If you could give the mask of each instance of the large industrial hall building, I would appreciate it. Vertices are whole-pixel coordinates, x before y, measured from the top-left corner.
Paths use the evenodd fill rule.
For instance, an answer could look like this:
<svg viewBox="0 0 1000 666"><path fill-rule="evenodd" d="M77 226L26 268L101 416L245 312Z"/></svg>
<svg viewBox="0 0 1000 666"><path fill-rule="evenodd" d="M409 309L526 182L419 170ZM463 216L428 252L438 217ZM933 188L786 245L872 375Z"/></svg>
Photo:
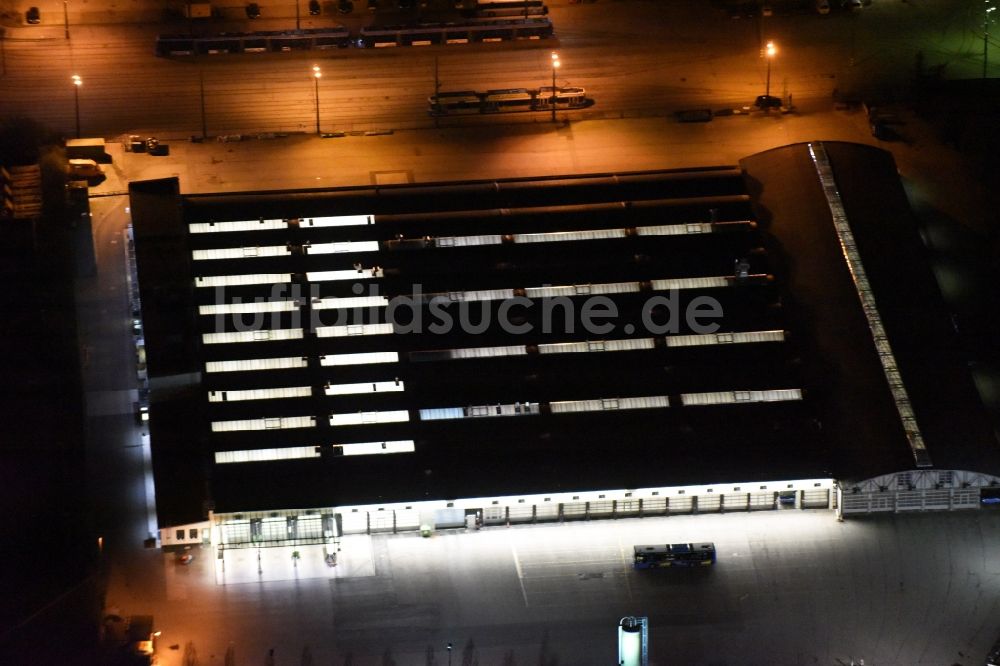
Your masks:
<svg viewBox="0 0 1000 666"><path fill-rule="evenodd" d="M161 545L168 548L208 542L224 547L324 543L342 533L435 529L467 525L766 509L829 508L841 513L978 507L1000 475L1000 448L961 355L889 153L868 146L819 142L775 148L728 167L485 181L186 196L177 178L132 183L130 190L145 359L149 385L149 425Z"/></svg>

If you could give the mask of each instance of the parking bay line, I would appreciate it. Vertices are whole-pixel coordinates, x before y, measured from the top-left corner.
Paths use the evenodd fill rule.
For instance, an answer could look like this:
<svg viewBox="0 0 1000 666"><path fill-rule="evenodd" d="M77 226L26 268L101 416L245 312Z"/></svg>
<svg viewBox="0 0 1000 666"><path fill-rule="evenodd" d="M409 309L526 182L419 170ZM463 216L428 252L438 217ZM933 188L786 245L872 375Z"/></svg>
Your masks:
<svg viewBox="0 0 1000 666"><path fill-rule="evenodd" d="M521 590L523 599L526 607L529 606L524 582L523 571L515 548L512 543L511 550L513 557L515 569Z"/></svg>

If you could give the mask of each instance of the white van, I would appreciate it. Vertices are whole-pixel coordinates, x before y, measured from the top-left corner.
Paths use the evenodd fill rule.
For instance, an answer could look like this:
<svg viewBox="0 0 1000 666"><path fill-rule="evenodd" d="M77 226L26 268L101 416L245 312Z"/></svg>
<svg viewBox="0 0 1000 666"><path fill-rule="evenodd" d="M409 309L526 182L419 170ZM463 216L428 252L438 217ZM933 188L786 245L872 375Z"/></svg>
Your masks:
<svg viewBox="0 0 1000 666"><path fill-rule="evenodd" d="M830 7L829 0L815 0L816 11L822 15L826 15L830 13Z"/></svg>
<svg viewBox="0 0 1000 666"><path fill-rule="evenodd" d="M83 179L98 178L103 175L103 171L99 164L93 159L70 159L68 162L68 173L71 178L75 177Z"/></svg>

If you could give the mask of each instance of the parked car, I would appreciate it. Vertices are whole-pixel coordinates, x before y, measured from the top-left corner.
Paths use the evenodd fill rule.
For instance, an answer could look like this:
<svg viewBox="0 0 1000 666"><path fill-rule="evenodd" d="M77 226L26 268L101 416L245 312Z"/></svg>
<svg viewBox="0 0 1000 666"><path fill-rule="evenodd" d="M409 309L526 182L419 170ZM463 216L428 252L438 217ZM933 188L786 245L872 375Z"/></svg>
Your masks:
<svg viewBox="0 0 1000 666"><path fill-rule="evenodd" d="M260 7L258 3L249 3L246 7L246 14L249 19L255 19L259 18L261 14Z"/></svg>
<svg viewBox="0 0 1000 666"><path fill-rule="evenodd" d="M34 6L29 8L26 12L26 23L33 25L38 25L41 21L40 16L40 12L39 8Z"/></svg>
<svg viewBox="0 0 1000 666"><path fill-rule="evenodd" d="M123 135L121 139L122 148L126 152L145 152L145 143L139 135Z"/></svg>
<svg viewBox="0 0 1000 666"><path fill-rule="evenodd" d="M350 0L338 0L338 11L343 14L348 14L352 12L354 8L353 2Z"/></svg>
<svg viewBox="0 0 1000 666"><path fill-rule="evenodd" d="M819 14L824 15L828 15L830 12L830 7L829 0L816 0L815 4L816 10Z"/></svg>
<svg viewBox="0 0 1000 666"><path fill-rule="evenodd" d="M103 171L99 164L93 159L68 159L67 172L71 178L86 179L95 179L104 176Z"/></svg>
<svg viewBox="0 0 1000 666"><path fill-rule="evenodd" d="M710 122L713 118L713 113L711 109L688 109L686 110L680 110L675 112L675 116L679 122L691 123L694 122Z"/></svg>
<svg viewBox="0 0 1000 666"><path fill-rule="evenodd" d="M319 0L309 0L308 7L309 14L313 16L318 16L321 12L321 6Z"/></svg>
<svg viewBox="0 0 1000 666"><path fill-rule="evenodd" d="M764 95L759 95L754 102L754 106L760 109L769 108L780 108L783 104L782 100L780 97Z"/></svg>
<svg viewBox="0 0 1000 666"><path fill-rule="evenodd" d="M861 9L862 5L861 0L842 0L842 8L848 11L856 11Z"/></svg>
<svg viewBox="0 0 1000 666"><path fill-rule="evenodd" d="M162 143L155 137L148 137L145 141L145 150L151 155L158 156L169 155L169 145Z"/></svg>

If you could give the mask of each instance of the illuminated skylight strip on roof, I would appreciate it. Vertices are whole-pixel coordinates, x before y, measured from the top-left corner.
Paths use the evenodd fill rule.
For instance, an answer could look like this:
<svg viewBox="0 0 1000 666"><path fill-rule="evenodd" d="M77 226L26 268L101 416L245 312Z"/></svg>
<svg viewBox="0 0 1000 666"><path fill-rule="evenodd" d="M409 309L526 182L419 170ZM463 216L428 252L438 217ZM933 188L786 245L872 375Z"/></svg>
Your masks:
<svg viewBox="0 0 1000 666"><path fill-rule="evenodd" d="M312 306L313 310L334 309L364 308L366 307L383 307L388 305L389 299L383 296L360 296L356 297L351 297L337 298L331 297L314 300Z"/></svg>
<svg viewBox="0 0 1000 666"><path fill-rule="evenodd" d="M626 282L585 284L554 286L530 287L524 289L524 295L529 298L543 298L635 293L641 291L641 282ZM651 285L656 290L702 289L729 286L729 278L721 276L717 277L708 277L652 280ZM455 302L462 301L489 301L511 299L515 294L515 289L494 289L490 290L480 290L445 292L426 295L425 299L440 298Z"/></svg>
<svg viewBox="0 0 1000 666"><path fill-rule="evenodd" d="M254 342L277 341L303 338L303 332L301 328L294 329L266 329L236 332L208 333L202 335L204 344L221 344Z"/></svg>
<svg viewBox="0 0 1000 666"><path fill-rule="evenodd" d="M635 227L637 236L661 236L684 235L695 235L709 233L713 233L713 224L705 222L700 222L696 223L692 223L668 225L656 225Z"/></svg>
<svg viewBox="0 0 1000 666"><path fill-rule="evenodd" d="M203 305L199 306L199 315L206 315L233 314L254 313L279 312L295 311L299 306L296 300L262 300L257 301Z"/></svg>
<svg viewBox="0 0 1000 666"><path fill-rule="evenodd" d="M217 276L195 277L195 287L220 287L265 284L280 284L289 283L292 278L291 274L285 273L273 273L269 274L250 274Z"/></svg>
<svg viewBox="0 0 1000 666"><path fill-rule="evenodd" d="M401 380L390 381L341 384L333 384L325 386L325 394L329 396L336 395L363 394L368 393L399 392L404 391L404 384Z"/></svg>
<svg viewBox="0 0 1000 666"><path fill-rule="evenodd" d="M380 266L375 268L354 269L323 271L306 272L307 281L313 282L370 279L379 278L383 277L383 270Z"/></svg>
<svg viewBox="0 0 1000 666"><path fill-rule="evenodd" d="M490 347L468 348L446 350L452 359L464 359L523 355L527 353L525 346L500 346Z"/></svg>
<svg viewBox="0 0 1000 666"><path fill-rule="evenodd" d="M189 224L189 230L191 234L208 233L240 232L279 229L285 229L289 226L286 220L278 219L257 219L259 220L232 221L201 223L197 223Z"/></svg>
<svg viewBox="0 0 1000 666"><path fill-rule="evenodd" d="M406 410L394 410L390 411L376 411L329 414L329 422L331 426L365 425L372 424L404 422L409 422L409 412Z"/></svg>
<svg viewBox="0 0 1000 666"><path fill-rule="evenodd" d="M765 390L731 391L681 394L682 405L687 406L736 404L789 401L802 401L802 393L800 389L775 389L773 390Z"/></svg>
<svg viewBox="0 0 1000 666"><path fill-rule="evenodd" d="M619 283L609 283L587 284L560 286L534 287L525 289L525 295L529 298L558 297L562 296L566 297L605 294L634 293L640 291L640 282L621 282Z"/></svg>
<svg viewBox="0 0 1000 666"><path fill-rule="evenodd" d="M650 396L623 398L579 400L551 402L550 407L552 413L595 412L619 410L660 408L669 407L669 396L662 395L660 396Z"/></svg>
<svg viewBox="0 0 1000 666"><path fill-rule="evenodd" d="M465 301L467 302L501 300L512 299L514 296L514 289L493 289L491 290L480 290L458 291L446 292L434 294L428 294L426 298L440 298L455 302Z"/></svg>
<svg viewBox="0 0 1000 666"><path fill-rule="evenodd" d="M722 276L717 276L713 277L706 277L653 280L651 283L654 290L665 291L689 289L701 289L727 287L730 286L730 278Z"/></svg>
<svg viewBox="0 0 1000 666"><path fill-rule="evenodd" d="M386 363L395 363L399 361L398 353L393 351L384 351L380 352L349 353L345 354L330 354L320 357L320 362L321 366L336 366L359 365Z"/></svg>
<svg viewBox="0 0 1000 666"><path fill-rule="evenodd" d="M252 258L264 257L287 256L291 254L289 248L283 244L279 246L253 246L230 248L223 248L196 250L192 250L192 257L194 261Z"/></svg>
<svg viewBox="0 0 1000 666"><path fill-rule="evenodd" d="M668 347L734 344L768 342L780 342L785 340L785 332L781 330L738 332L694 335L678 335L666 337L666 343Z"/></svg>
<svg viewBox="0 0 1000 666"><path fill-rule="evenodd" d="M538 344L538 351L543 354L564 353L609 352L651 349L655 347L655 338L635 338L636 339L599 340L580 342Z"/></svg>
<svg viewBox="0 0 1000 666"><path fill-rule="evenodd" d="M319 458L320 454L315 446L276 448L253 450L222 451L214 453L215 464L227 464L298 459Z"/></svg>
<svg viewBox="0 0 1000 666"><path fill-rule="evenodd" d="M376 252L380 250L378 241L341 241L343 242L319 243L315 243L304 246L306 253L310 255L345 253Z"/></svg>
<svg viewBox="0 0 1000 666"><path fill-rule="evenodd" d="M626 229L622 228L600 229L558 232L523 234L514 234L514 243L539 243L616 239L627 237Z"/></svg>
<svg viewBox="0 0 1000 666"><path fill-rule="evenodd" d="M374 223L374 216L370 215L346 215L344 216L335 216L308 218L299 218L299 227L333 227L369 225Z"/></svg>
<svg viewBox="0 0 1000 666"><path fill-rule="evenodd" d="M485 234L481 235L464 236L448 237L438 237L433 240L435 247L465 247L486 246L499 245L503 243L503 237L498 234Z"/></svg>
<svg viewBox="0 0 1000 666"><path fill-rule="evenodd" d="M375 442L342 444L338 444L342 449L343 455L347 456L354 455L370 455L400 453L409 453L415 450L414 440L393 440L391 441Z"/></svg>
<svg viewBox="0 0 1000 666"><path fill-rule="evenodd" d="M286 398L309 397L313 394L310 386L300 386L298 387L288 387L241 390L214 390L208 392L209 402L230 402L256 400L281 399Z"/></svg>
<svg viewBox="0 0 1000 666"><path fill-rule="evenodd" d="M317 458L322 457L316 446L294 447L214 452L215 464L228 464ZM344 456L359 455L372 455L402 453L409 453L415 450L414 440L388 440L386 441L336 444Z"/></svg>
<svg viewBox="0 0 1000 666"><path fill-rule="evenodd" d="M390 322L381 324L360 324L337 326L324 326L316 327L315 332L317 337L321 338L330 337L341 337L393 334L393 326Z"/></svg>
<svg viewBox="0 0 1000 666"><path fill-rule="evenodd" d="M309 366L306 357L296 357L287 357L218 361L209 361L205 363L206 372L231 372L286 369L291 368L304 368Z"/></svg>
<svg viewBox="0 0 1000 666"><path fill-rule="evenodd" d="M420 420L424 421L435 420L443 420L469 418L534 415L539 413L539 403L523 402L519 402L511 404L499 404L458 407L420 409Z"/></svg>
<svg viewBox="0 0 1000 666"><path fill-rule="evenodd" d="M513 234L508 237L516 244L541 243L572 242L594 240L610 240L628 238L633 232L633 228L621 228L596 229L522 234ZM426 247L449 248L502 245L506 236L499 234L482 234L465 236L445 236L422 239L403 239L404 247ZM711 222L697 222L684 224L640 226L634 228L634 234L641 236L658 236L695 235L712 233L714 228Z"/></svg>
<svg viewBox="0 0 1000 666"><path fill-rule="evenodd" d="M470 359L527 355L527 348L523 345L516 346L505 346L449 349L413 351L408 353L409 361L420 362L465 359Z"/></svg>
<svg viewBox="0 0 1000 666"><path fill-rule="evenodd" d="M932 461L903 381L895 382L899 378L898 367L872 290L838 189L835 176L823 144L818 142L807 145L827 201L845 260L850 272L873 338L883 370L890 385L890 390L897 408L906 437L918 467L933 467Z"/></svg>
<svg viewBox="0 0 1000 666"><path fill-rule="evenodd" d="M261 418L240 420L212 421L212 432L250 431L261 430L308 428L317 426L315 416L299 416L297 417Z"/></svg>

